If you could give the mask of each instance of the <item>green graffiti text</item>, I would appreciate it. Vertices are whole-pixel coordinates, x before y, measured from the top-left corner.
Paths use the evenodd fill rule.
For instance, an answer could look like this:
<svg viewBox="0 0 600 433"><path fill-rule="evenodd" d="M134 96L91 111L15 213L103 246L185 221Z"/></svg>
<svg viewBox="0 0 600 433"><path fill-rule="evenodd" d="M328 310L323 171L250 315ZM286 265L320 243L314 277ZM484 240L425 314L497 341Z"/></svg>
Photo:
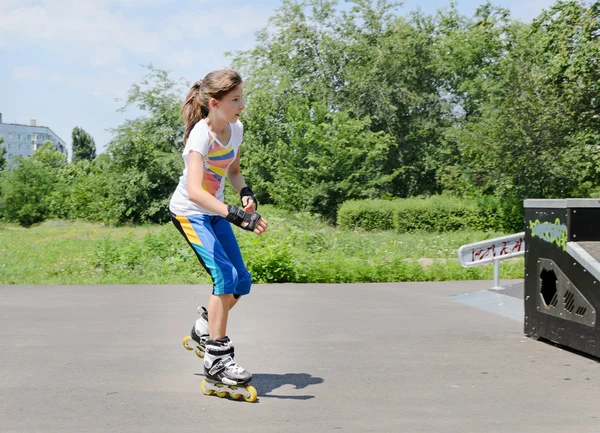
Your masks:
<svg viewBox="0 0 600 433"><path fill-rule="evenodd" d="M533 237L538 237L546 242L555 244L564 250L566 250L567 234L567 228L565 224L561 224L560 218L556 218L554 223L545 222L541 223L539 220L529 221L529 226Z"/></svg>

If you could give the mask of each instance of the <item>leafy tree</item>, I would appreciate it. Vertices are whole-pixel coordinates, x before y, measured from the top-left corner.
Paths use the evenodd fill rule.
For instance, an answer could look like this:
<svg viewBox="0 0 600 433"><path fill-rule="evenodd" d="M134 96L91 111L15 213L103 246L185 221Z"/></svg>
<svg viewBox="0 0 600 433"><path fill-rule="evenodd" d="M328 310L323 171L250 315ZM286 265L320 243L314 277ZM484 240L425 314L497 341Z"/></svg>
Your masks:
<svg viewBox="0 0 600 433"><path fill-rule="evenodd" d="M429 64L433 55L430 32L421 32L416 25L393 15L398 4L386 0L372 1L353 1L354 6L348 11L339 10L336 1L313 0L304 2L287 0L271 19L268 27L258 34L258 43L254 49L236 54L233 65L243 72L249 105L244 118L246 133L243 163L260 199L286 206L277 190L282 184L271 168L288 163L280 158L287 153L279 148L293 147L287 125L295 128L307 118L295 107L302 107L312 115L326 106L333 117L336 112L349 123L335 122L342 136L356 119L383 140L385 146L371 148L369 158L375 165L371 167L373 175L385 180L374 194L402 196L437 193L435 154L442 127L448 123L443 117L447 106L438 96L438 80ZM332 189L326 202L337 203L349 198ZM324 152L333 134L324 138L318 149ZM360 147L359 135L350 140L350 146ZM303 166L295 166L297 178L303 177ZM288 181L293 182L291 172ZM288 200L303 200L299 197Z"/></svg>
<svg viewBox="0 0 600 433"><path fill-rule="evenodd" d="M277 180L268 187L273 197L281 207L321 214L331 222L335 221L338 206L345 200L377 197L386 179L382 173L382 161L393 142L391 137L382 132L375 133L369 130L370 123L368 118L362 120L352 119L347 112L330 113L326 106L314 105L311 111L304 105L290 107L290 122L286 123L286 137L276 145L276 164L271 168Z"/></svg>
<svg viewBox="0 0 600 433"><path fill-rule="evenodd" d="M72 132L72 148L73 154L72 159L73 161L86 160L92 161L96 156L96 149L94 140L86 131L79 127L75 127Z"/></svg>
<svg viewBox="0 0 600 433"><path fill-rule="evenodd" d="M111 222L163 222L168 220L168 201L176 186L184 164L180 153L183 148L184 125L179 112L181 101L186 92L181 83L172 80L167 71L157 69L150 65L148 73L141 83L132 85L122 111L133 105L149 114L144 117L128 120L112 131L113 137L107 149L110 160L105 174L110 177L110 188L108 202L111 209Z"/></svg>
<svg viewBox="0 0 600 433"><path fill-rule="evenodd" d="M50 215L52 197L58 182L58 169L66 164L66 156L58 151L51 142L47 141L30 157L17 159L18 165L3 176L2 198L4 203L3 212L5 218L12 221L16 221L23 226L27 227L44 220Z"/></svg>
<svg viewBox="0 0 600 433"><path fill-rule="evenodd" d="M42 163L44 165L52 169L57 169L62 167L67 164L67 156L61 152L59 152L53 144L47 139L31 156L31 158Z"/></svg>
<svg viewBox="0 0 600 433"><path fill-rule="evenodd" d="M464 174L480 191L521 198L530 197L559 197L588 195L592 187L600 185L599 159L600 125L598 95L600 76L598 61L600 57L600 17L598 4L588 7L578 1L559 1L548 11L541 14L528 29L523 27L517 35L515 45L501 63L501 74L494 83L489 101L482 105L480 118L451 132L459 144L464 164Z"/></svg>
<svg viewBox="0 0 600 433"><path fill-rule="evenodd" d="M51 198L51 216L55 218L74 219L83 219L95 221L117 222L110 199L114 181L110 175L110 160L107 154L100 154L93 161L83 160L75 161L60 168L58 174L59 181Z"/></svg>
<svg viewBox="0 0 600 433"><path fill-rule="evenodd" d="M7 164L7 161L5 157L6 153L7 153L6 148L2 147L0 147L0 171L2 171ZM2 138L0 138L0 143L1 145L4 141L4 139Z"/></svg>

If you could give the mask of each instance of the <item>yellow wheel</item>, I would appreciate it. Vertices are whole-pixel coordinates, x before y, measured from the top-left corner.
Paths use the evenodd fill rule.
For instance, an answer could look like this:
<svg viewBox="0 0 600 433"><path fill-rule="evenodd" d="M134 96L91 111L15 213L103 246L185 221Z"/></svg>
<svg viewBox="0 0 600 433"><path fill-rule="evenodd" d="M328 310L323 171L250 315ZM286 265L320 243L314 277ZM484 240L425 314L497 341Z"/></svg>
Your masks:
<svg viewBox="0 0 600 433"><path fill-rule="evenodd" d="M182 342L185 349L190 350L195 350L187 344L191 338L190 336L185 336L187 337L184 337Z"/></svg>
<svg viewBox="0 0 600 433"><path fill-rule="evenodd" d="M201 386L204 394L207 395L211 395L215 392L214 391L209 389L208 391L206 388L206 384L207 384L206 380L203 380Z"/></svg>
<svg viewBox="0 0 600 433"><path fill-rule="evenodd" d="M230 397L231 398L234 400L238 400L242 398L242 394L231 394ZM239 388L239 387L235 387L231 389L238 390Z"/></svg>
<svg viewBox="0 0 600 433"><path fill-rule="evenodd" d="M255 402L258 396L257 391L253 386L249 385L244 389L251 395L249 396L244 396L244 399L248 402Z"/></svg>
<svg viewBox="0 0 600 433"><path fill-rule="evenodd" d="M197 347L195 351L196 356L202 359L204 358L204 354L202 351L201 353Z"/></svg>
<svg viewBox="0 0 600 433"><path fill-rule="evenodd" d="M223 391L219 392L217 390L216 394L218 397L223 398L227 397L228 393L227 391Z"/></svg>

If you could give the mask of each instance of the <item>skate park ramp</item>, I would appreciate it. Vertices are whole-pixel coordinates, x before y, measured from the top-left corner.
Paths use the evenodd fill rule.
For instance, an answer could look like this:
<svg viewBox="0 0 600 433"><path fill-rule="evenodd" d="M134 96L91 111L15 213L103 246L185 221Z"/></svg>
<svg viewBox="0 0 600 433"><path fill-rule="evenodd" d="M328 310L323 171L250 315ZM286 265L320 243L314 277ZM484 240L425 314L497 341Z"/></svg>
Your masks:
<svg viewBox="0 0 600 433"><path fill-rule="evenodd" d="M567 242L566 249L569 254L582 265L584 269L592 275L598 280L600 280L600 242Z"/></svg>
<svg viewBox="0 0 600 433"><path fill-rule="evenodd" d="M492 288L471 293L454 296L453 299L466 305L504 316L505 317L522 322L524 321L524 286L523 282L518 282L499 289Z"/></svg>
<svg viewBox="0 0 600 433"><path fill-rule="evenodd" d="M211 287L202 285L191 286L0 286L0 432L187 432L210 431L245 432L425 432L429 433L472 432L563 432L600 432L600 390L597 360L525 336L519 318L493 311L481 299L492 284L489 280L436 283L404 283L327 285L311 284L256 285L231 313L228 333L236 347L236 361L253 373L259 398L256 404L203 395L200 386L203 376L202 361L181 345L197 316L196 307L207 302ZM501 281L506 291L491 293L518 301L518 281Z"/></svg>

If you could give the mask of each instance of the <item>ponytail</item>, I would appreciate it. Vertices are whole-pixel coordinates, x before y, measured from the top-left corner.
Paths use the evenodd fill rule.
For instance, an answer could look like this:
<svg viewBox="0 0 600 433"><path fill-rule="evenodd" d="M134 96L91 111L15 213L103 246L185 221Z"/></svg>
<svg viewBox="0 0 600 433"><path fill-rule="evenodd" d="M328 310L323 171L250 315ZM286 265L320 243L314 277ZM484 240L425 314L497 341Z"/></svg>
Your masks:
<svg viewBox="0 0 600 433"><path fill-rule="evenodd" d="M185 144L194 126L202 119L208 115L208 107L204 107L202 103L201 90L201 81L196 81L189 91L187 96L181 107L181 113L185 125L184 144Z"/></svg>

